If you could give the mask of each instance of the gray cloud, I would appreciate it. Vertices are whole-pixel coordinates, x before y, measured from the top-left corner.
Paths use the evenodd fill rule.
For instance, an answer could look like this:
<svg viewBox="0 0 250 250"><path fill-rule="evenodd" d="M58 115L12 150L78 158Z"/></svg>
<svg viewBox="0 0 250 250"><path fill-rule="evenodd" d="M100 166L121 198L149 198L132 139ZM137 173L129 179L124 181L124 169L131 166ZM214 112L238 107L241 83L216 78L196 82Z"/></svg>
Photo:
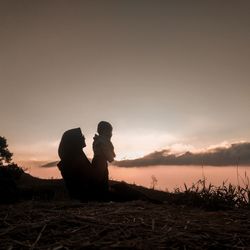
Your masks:
<svg viewBox="0 0 250 250"><path fill-rule="evenodd" d="M46 168L56 167L59 161L52 161L54 162L50 162L45 164L39 167Z"/></svg>
<svg viewBox="0 0 250 250"><path fill-rule="evenodd" d="M143 166L162 165L207 165L222 166L239 164L242 165L250 165L250 142L243 143L239 143L231 144L230 148L220 147L214 149L206 151L207 152L197 153L187 152L181 155L177 155L173 154L170 150L166 149L161 151L157 151L147 155L141 158L130 160L117 161L114 163L116 166L125 167Z"/></svg>

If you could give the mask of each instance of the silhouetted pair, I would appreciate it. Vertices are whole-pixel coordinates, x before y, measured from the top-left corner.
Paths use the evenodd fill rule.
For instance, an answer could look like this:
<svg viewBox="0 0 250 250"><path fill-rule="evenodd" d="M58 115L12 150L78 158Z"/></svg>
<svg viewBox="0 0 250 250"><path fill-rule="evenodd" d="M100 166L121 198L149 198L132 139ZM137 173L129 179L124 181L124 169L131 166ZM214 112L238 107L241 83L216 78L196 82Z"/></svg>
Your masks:
<svg viewBox="0 0 250 250"><path fill-rule="evenodd" d="M109 195L109 185L108 162L112 162L115 156L114 149L111 141L112 133L112 127L110 123L103 121L98 124L97 130L98 134L95 135L93 145L94 156L91 164L82 149L86 146L84 137L80 128L70 129L63 134L59 147L58 152L61 161L57 164L65 183L71 198L83 200L107 200Z"/></svg>

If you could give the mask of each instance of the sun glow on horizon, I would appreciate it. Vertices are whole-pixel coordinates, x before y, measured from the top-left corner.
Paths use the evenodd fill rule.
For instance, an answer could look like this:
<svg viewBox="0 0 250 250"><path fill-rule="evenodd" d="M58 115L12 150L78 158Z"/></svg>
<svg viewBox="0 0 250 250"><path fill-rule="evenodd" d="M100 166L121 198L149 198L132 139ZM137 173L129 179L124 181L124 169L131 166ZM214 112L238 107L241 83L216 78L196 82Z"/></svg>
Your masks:
<svg viewBox="0 0 250 250"><path fill-rule="evenodd" d="M171 154L179 155L187 152L188 151L194 153L208 152L217 148L228 148L232 144L241 142L245 142L242 140L230 140L215 144L211 144L210 146L199 147L187 142L187 137L180 141L180 136L171 136L168 134L161 134L161 132L156 133L123 133L115 133L111 140L114 145L116 156L115 160L117 161L138 159L157 151L167 150ZM22 144L24 145L17 144L10 147L10 151L14 153L13 157L13 161L24 167L41 166L47 163L58 161L60 160L57 153L59 142L59 140L45 142L45 141L29 144ZM90 161L93 157L92 144L92 136L88 135L86 140L87 146L83 150Z"/></svg>

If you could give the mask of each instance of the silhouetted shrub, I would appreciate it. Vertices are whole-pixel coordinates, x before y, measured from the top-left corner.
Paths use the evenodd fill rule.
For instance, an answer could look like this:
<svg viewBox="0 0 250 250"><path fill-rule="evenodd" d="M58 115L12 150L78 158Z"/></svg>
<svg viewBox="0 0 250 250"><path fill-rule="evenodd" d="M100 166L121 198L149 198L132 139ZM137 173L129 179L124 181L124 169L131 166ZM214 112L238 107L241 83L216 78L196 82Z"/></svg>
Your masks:
<svg viewBox="0 0 250 250"><path fill-rule="evenodd" d="M226 185L226 182L223 182L221 186L215 186L211 184L207 184L205 179L201 180L194 184L190 187L188 187L184 183L184 191L180 188L175 189L175 199L174 203L177 204L177 203L182 204L201 207L211 210L225 209L240 208L250 208L250 193L249 180L246 175L246 182L244 182L244 187L240 186L239 185L235 186L231 184Z"/></svg>
<svg viewBox="0 0 250 250"><path fill-rule="evenodd" d="M0 136L0 166L4 165L4 162L9 163L11 162L11 158L13 154L8 150L8 146L7 141L5 137Z"/></svg>
<svg viewBox="0 0 250 250"><path fill-rule="evenodd" d="M16 164L15 163L11 163L11 158L13 154L8 150L7 140L3 137L0 136L0 203L10 203L14 202L18 200L19 192L19 191L16 185L16 182L21 176L24 172L24 170Z"/></svg>

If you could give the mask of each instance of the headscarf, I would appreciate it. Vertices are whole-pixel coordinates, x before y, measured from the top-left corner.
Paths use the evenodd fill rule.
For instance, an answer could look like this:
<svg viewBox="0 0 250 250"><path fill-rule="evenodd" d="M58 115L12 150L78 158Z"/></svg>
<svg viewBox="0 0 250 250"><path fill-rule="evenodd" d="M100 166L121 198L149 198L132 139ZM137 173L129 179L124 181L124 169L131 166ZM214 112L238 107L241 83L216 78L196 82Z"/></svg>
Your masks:
<svg viewBox="0 0 250 250"><path fill-rule="evenodd" d="M58 150L58 154L61 160L64 161L70 161L72 158L73 157L81 152L82 152L83 144L83 136L80 128L76 128L68 130L63 134Z"/></svg>

